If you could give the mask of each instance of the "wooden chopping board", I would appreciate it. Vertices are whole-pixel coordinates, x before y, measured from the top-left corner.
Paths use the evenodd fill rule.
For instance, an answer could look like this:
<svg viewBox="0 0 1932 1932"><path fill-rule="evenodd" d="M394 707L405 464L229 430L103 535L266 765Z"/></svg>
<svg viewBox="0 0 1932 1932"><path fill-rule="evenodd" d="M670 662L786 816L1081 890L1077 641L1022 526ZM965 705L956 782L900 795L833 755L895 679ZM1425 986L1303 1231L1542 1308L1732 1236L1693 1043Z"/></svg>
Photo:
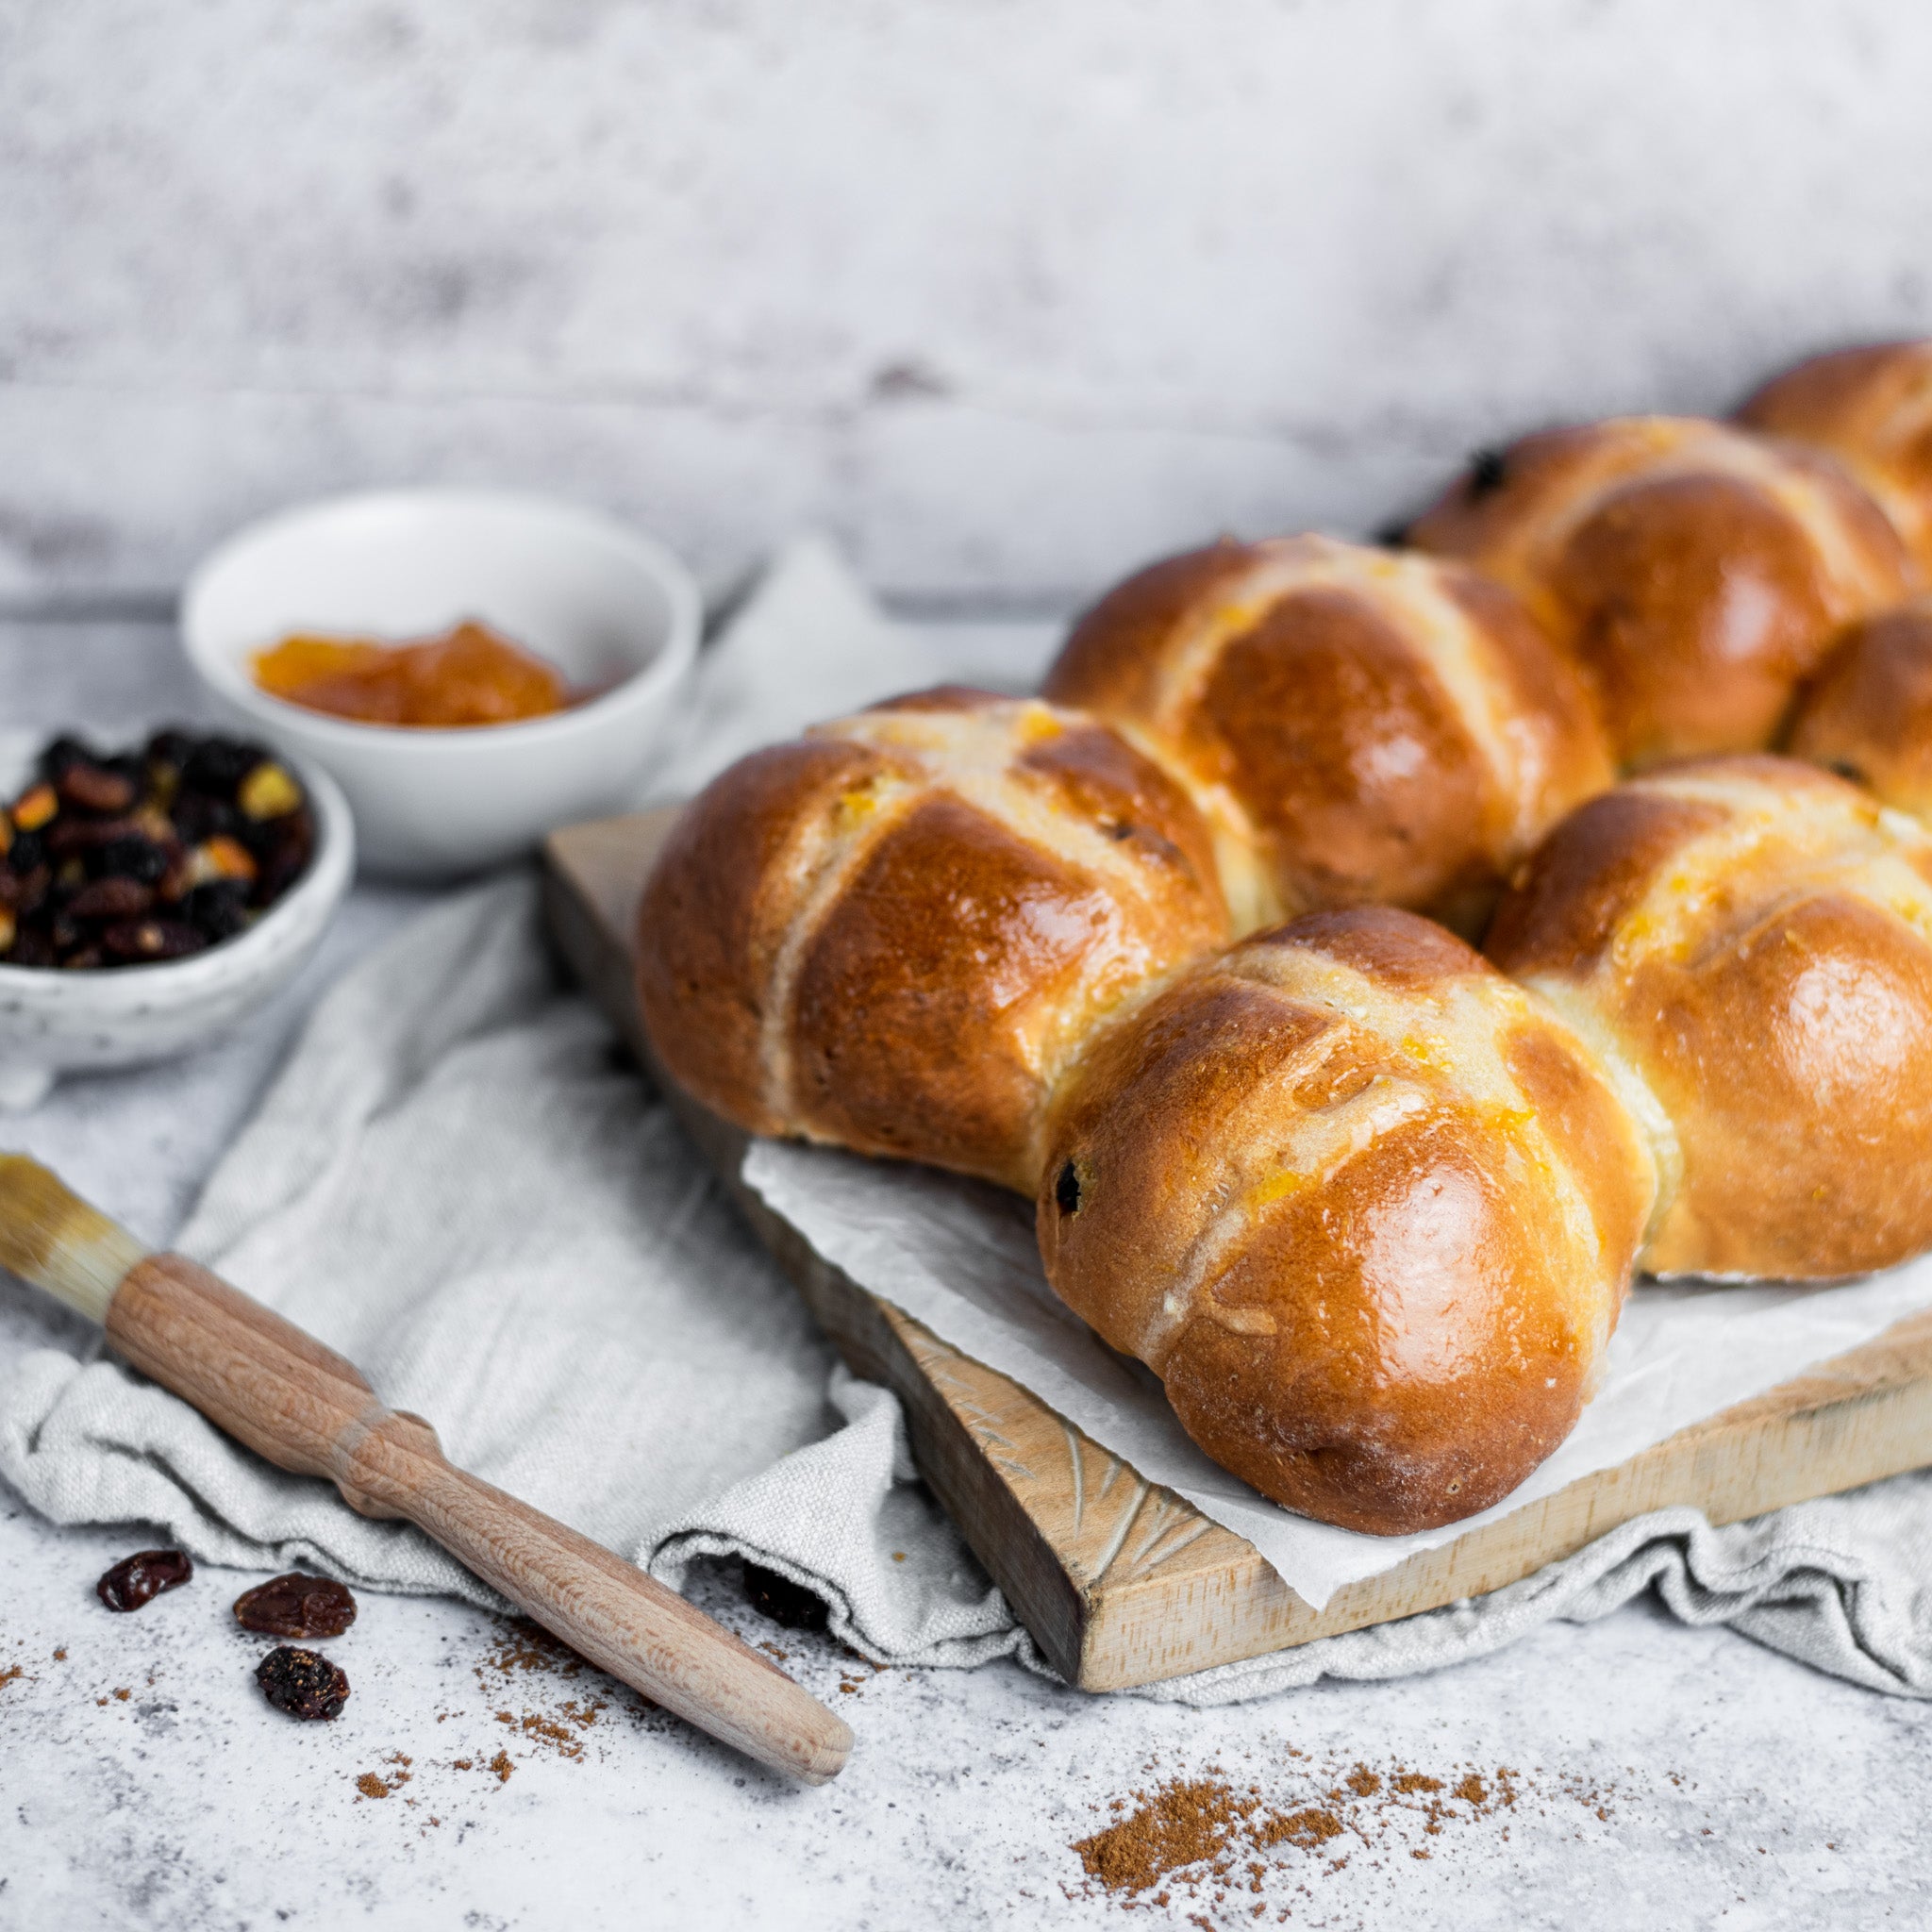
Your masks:
<svg viewBox="0 0 1932 1932"><path fill-rule="evenodd" d="M584 824L553 835L545 847L547 916L562 953L625 1037L855 1373L890 1385L905 1403L913 1455L923 1474L1050 1659L1070 1679L1090 1690L1117 1690L1294 1645L1489 1592L1573 1552L1626 1520L1663 1507L1692 1505L1713 1524L1729 1523L1932 1462L1932 1311L1903 1321L1877 1340L1492 1524L1338 1592L1319 1613L1292 1593L1250 1545L1167 1490L1152 1486L1017 1384L961 1354L837 1270L738 1179L747 1137L680 1093L653 1064L632 991L633 925L641 887L675 809Z"/></svg>

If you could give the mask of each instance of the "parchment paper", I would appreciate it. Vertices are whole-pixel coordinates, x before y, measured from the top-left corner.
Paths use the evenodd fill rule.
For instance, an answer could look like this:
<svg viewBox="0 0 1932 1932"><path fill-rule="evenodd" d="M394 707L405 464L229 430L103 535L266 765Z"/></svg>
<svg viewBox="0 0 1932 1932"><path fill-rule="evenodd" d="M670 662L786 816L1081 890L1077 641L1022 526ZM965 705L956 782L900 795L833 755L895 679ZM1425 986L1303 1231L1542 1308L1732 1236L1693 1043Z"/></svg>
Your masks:
<svg viewBox="0 0 1932 1932"><path fill-rule="evenodd" d="M1152 1483L1168 1487L1255 1546L1294 1591L1318 1611L1343 1585L1379 1574L1600 1470L1615 1466L1685 1428L1875 1337L1899 1319L1932 1305L1932 1256L1849 1284L1808 1288L1779 1284L1641 1283L1631 1294L1612 1341L1604 1384L1567 1441L1509 1497L1485 1513L1429 1533L1382 1539L1310 1522L1274 1504L1208 1458L1183 1432L1152 1373L1113 1352L1055 1298L1043 1276L1033 1234L1031 1204L990 1186L917 1166L885 1163L833 1150L760 1140L745 1155L744 1180L854 1280L921 1322L952 1345L1018 1382Z"/></svg>

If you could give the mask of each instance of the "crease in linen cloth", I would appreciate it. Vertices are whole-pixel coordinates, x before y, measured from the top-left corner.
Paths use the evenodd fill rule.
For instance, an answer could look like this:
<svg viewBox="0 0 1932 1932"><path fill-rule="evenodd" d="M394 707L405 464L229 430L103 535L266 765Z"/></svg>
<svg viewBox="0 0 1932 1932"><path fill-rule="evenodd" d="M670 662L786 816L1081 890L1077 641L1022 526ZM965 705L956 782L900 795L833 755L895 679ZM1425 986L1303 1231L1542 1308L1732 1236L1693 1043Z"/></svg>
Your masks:
<svg viewBox="0 0 1932 1932"><path fill-rule="evenodd" d="M322 1001L260 1108L219 1164L176 1243L361 1364L386 1401L430 1415L452 1457L677 1585L695 1560L741 1557L776 1571L826 1599L832 1633L881 1664L973 1666L1004 1657L1045 1672L1032 1641L911 1470L898 1401L837 1365L787 1283L588 1002L561 983L542 941L534 880L521 874L453 895L350 971ZM1207 1706L1268 1694L1326 1677L1390 1678L1492 1653L1555 1617L1588 1622L1648 1591L1685 1623L1720 1624L1847 1680L1902 1695L1932 1694L1932 1474L1906 1476L1722 1529L1681 1508L1630 1522L1571 1557L1487 1597L1144 1689L1138 1694ZM61 1523L152 1521L206 1561L266 1569L304 1561L366 1587L451 1594L499 1608L489 1591L410 1527L357 1517L325 1485L282 1474L232 1443L190 1408L118 1363L43 1347L0 1365L0 1472L34 1507ZM744 748L917 679L917 663L827 549L791 549L701 669L676 768L684 790ZM836 670L812 676L814 640L835 641Z"/></svg>

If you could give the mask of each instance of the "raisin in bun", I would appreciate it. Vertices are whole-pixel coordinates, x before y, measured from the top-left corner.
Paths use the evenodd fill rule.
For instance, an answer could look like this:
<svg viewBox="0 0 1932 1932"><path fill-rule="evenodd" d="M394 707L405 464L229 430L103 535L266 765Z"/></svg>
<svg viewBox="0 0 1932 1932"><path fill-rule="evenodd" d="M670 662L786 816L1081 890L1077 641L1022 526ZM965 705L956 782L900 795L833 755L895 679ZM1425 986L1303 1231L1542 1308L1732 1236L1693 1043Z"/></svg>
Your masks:
<svg viewBox="0 0 1932 1932"><path fill-rule="evenodd" d="M1838 351L1807 359L1764 386L1739 410L1739 420L1750 427L1825 450L1840 460L1887 511L1927 576L1932 578L1932 341L1916 341Z"/></svg>
<svg viewBox="0 0 1932 1932"><path fill-rule="evenodd" d="M1664 1198L1642 1264L1655 1272L1821 1278L1897 1263L1932 1243L1932 835L1844 781L1796 760L1759 757L1693 762L1653 774L1585 805L1552 834L1499 908L1487 946L1493 962L1535 990L1591 1042L1652 1141Z"/></svg>
<svg viewBox="0 0 1932 1932"><path fill-rule="evenodd" d="M1867 787L1883 802L1932 824L1932 600L1920 600L1851 626L1801 693L1787 749L1794 756L1820 763Z"/></svg>
<svg viewBox="0 0 1932 1932"><path fill-rule="evenodd" d="M1182 1424L1209 1456L1276 1501L1329 1523L1383 1535L1425 1529L1481 1510L1508 1493L1570 1432L1602 1361L1656 1191L1649 1149L1585 1046L1536 1001L1440 926L1392 908L1362 908L1307 916L1202 961L1104 1027L1054 1098L1037 1224L1047 1274L1058 1293L1108 1341L1156 1370Z"/></svg>
<svg viewBox="0 0 1932 1932"><path fill-rule="evenodd" d="M1840 626L1900 601L1917 582L1907 553L1883 511L1830 456L1701 419L1640 416L1539 433L1481 459L1406 535L1420 549L1467 559L1518 592L1559 645L1572 653L1594 684L1621 763L1639 769L1679 756L1759 750L1775 741L1799 682L1816 667Z"/></svg>
<svg viewBox="0 0 1932 1932"><path fill-rule="evenodd" d="M1466 930L1478 930L1507 874L1562 812L1612 780L1607 747L1581 679L1506 591L1456 564L1307 536L1249 544L1227 541L1155 564L1108 592L1075 626L1044 685L1046 696L1106 719L1188 786L1214 825L1224 882L1241 930L1304 910L1373 902L1415 908Z"/></svg>
<svg viewBox="0 0 1932 1932"><path fill-rule="evenodd" d="M1152 976L1224 939L1228 925L1208 832L1183 791L1105 726L1041 703L944 690L887 704L744 758L711 784L679 819L645 887L640 912L639 995L650 1040L673 1078L710 1108L755 1133L801 1136L974 1174L1033 1193L1043 1095L1098 1017Z"/></svg>

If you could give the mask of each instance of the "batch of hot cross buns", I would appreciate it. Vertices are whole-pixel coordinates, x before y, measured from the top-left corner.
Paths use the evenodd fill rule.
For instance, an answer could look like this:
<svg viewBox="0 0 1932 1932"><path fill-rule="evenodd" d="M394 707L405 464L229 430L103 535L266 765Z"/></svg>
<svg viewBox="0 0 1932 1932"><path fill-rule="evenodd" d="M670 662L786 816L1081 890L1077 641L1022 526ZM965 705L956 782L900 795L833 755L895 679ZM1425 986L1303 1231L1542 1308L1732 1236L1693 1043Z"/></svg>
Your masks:
<svg viewBox="0 0 1932 1932"><path fill-rule="evenodd" d="M640 920L641 1005L657 1054L691 1096L742 1126L980 1175L1034 1197L1047 1279L1101 1338L1154 1369L1187 1432L1217 1461L1293 1511L1385 1535L1441 1525L1497 1503L1565 1438L1591 1394L1633 1274L1824 1279L1884 1268L1932 1247L1932 342L1826 355L1771 382L1729 422L1641 416L1543 432L1486 454L1386 548L1307 535L1216 545L1154 564L1109 591L1075 625L1036 700L946 688L891 701L741 760L684 811L647 885Z"/></svg>

